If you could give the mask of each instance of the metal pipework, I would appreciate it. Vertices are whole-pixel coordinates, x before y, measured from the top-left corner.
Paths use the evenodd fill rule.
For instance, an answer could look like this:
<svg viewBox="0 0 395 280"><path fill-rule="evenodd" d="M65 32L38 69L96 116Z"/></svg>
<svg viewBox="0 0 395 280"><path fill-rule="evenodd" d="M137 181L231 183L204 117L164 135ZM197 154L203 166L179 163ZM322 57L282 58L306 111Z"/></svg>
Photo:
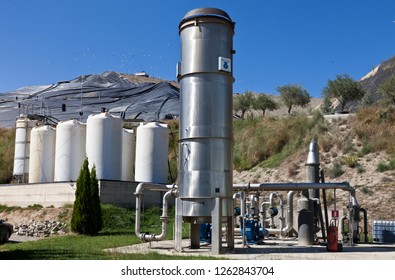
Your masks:
<svg viewBox="0 0 395 280"><path fill-rule="evenodd" d="M262 202L260 208L260 213L261 223L262 227L265 227L266 223L266 203L268 202Z"/></svg>
<svg viewBox="0 0 395 280"><path fill-rule="evenodd" d="M303 191L303 195L307 196L300 201L299 206L304 206L305 208L300 209L298 221L303 223L299 224L299 228L304 230L299 230L299 241L301 245L312 245L314 242L314 237L316 232L318 232L318 223L320 215L319 214L321 210L316 201L319 201L320 193L320 189L309 189L308 192ZM319 150L317 141L313 140L310 142L308 156L306 164L306 178L307 182L316 183L320 182L320 171L319 167L320 163L319 158ZM303 204L303 201L308 202Z"/></svg>
<svg viewBox="0 0 395 280"><path fill-rule="evenodd" d="M293 230L293 202L294 194L298 192L296 191L289 191L287 194L287 210L286 223L286 227L278 229L267 229L269 232L269 234L279 234L283 237L284 237L290 232Z"/></svg>
<svg viewBox="0 0 395 280"><path fill-rule="evenodd" d="M271 183L251 184L247 183L233 184L233 191L239 191L244 190L248 192L251 191L282 191L295 190L300 191L308 189L341 189L350 192L351 196L355 198L355 189L347 182L343 182L339 183Z"/></svg>
<svg viewBox="0 0 395 280"><path fill-rule="evenodd" d="M280 219L279 217L280 223L280 229L283 228L284 214L284 208L282 195L277 193L278 192L272 192L269 196L269 197L270 209L274 207L274 200L277 198L279 198L280 204ZM275 228L274 220L274 216L272 215L271 214L269 227L271 228Z"/></svg>
<svg viewBox="0 0 395 280"><path fill-rule="evenodd" d="M167 232L168 214L167 216L168 208L168 199L172 196L177 196L178 191L175 185L164 185L148 183L139 183L134 194L135 194L136 198L136 207L135 230L135 235L143 241L161 241L166 236ZM160 218L162 222L162 230L159 235L142 233L140 232L141 218L141 203L143 195L143 190L158 191L167 191L163 197L162 214Z"/></svg>
<svg viewBox="0 0 395 280"><path fill-rule="evenodd" d="M341 183L278 183L246 184L233 184L233 190L236 191L245 190L246 192L253 191L285 191L290 190L301 191L311 189L324 189L322 190L331 189L341 189L350 193L349 206L349 218L351 226L351 236L356 235L359 224L359 220L354 219L355 210L359 211L359 206L356 198L356 194L355 189L347 182L343 182ZM355 238L350 238L349 246L353 245L353 239Z"/></svg>

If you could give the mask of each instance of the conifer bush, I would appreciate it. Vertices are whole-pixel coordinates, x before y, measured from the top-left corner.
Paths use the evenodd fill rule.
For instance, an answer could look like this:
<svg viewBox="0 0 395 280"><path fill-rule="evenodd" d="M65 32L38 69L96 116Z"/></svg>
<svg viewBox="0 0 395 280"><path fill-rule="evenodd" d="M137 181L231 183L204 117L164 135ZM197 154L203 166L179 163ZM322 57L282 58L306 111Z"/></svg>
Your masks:
<svg viewBox="0 0 395 280"><path fill-rule="evenodd" d="M96 172L94 167L90 173L88 159L85 159L78 178L77 183L76 195L73 207L73 212L71 222L71 231L82 234L93 235L97 234L102 228L102 217L100 205L98 186L98 182L96 178Z"/></svg>
<svg viewBox="0 0 395 280"><path fill-rule="evenodd" d="M96 177L96 169L94 165L93 167L90 174L91 184L91 188L93 203L94 224L93 225L96 232L98 232L102 229L103 225L103 221L99 194L99 188L98 181Z"/></svg>

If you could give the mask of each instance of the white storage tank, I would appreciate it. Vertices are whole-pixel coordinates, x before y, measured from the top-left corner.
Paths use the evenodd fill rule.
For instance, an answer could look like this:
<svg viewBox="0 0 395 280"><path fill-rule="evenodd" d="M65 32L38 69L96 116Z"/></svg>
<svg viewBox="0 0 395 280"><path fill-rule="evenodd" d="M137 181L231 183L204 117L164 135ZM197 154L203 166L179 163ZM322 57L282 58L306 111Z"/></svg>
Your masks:
<svg viewBox="0 0 395 280"><path fill-rule="evenodd" d="M168 147L169 137L167 124L157 123L159 122L154 122L143 125L142 123L137 129L136 138L135 180L139 182L167 183L168 169Z"/></svg>
<svg viewBox="0 0 395 280"><path fill-rule="evenodd" d="M63 181L76 181L79 175L80 169L86 157L86 125L75 120L71 120L62 122L57 125L56 132L56 141L55 164L55 170L54 179L56 182Z"/></svg>
<svg viewBox="0 0 395 280"><path fill-rule="evenodd" d="M40 183L53 182L54 176L55 148L56 134L56 130L52 127L48 125L33 128L31 132L30 154L29 173L29 183Z"/></svg>
<svg viewBox="0 0 395 280"><path fill-rule="evenodd" d="M89 169L92 169L94 164L96 168L97 179L102 180L121 180L121 162L122 140L122 122L120 118L113 116L107 112L103 112L99 114L89 116L87 120L86 152L89 163Z"/></svg>
<svg viewBox="0 0 395 280"><path fill-rule="evenodd" d="M37 120L31 120L25 117L21 117L16 120L16 128L15 143L14 158L13 175L16 176L22 177L22 182L25 182L29 171L30 144L30 137L32 128L37 125Z"/></svg>
<svg viewBox="0 0 395 280"><path fill-rule="evenodd" d="M134 130L130 129L123 129L122 138L122 165L121 180L124 181L134 181L134 177L135 145L135 137Z"/></svg>

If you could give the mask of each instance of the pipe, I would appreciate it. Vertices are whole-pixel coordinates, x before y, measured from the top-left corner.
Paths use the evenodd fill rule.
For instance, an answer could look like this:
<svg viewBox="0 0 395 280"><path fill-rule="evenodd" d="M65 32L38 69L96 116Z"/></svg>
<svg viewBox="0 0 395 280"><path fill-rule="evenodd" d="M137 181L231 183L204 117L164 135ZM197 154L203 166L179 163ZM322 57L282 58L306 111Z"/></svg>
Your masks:
<svg viewBox="0 0 395 280"><path fill-rule="evenodd" d="M282 194L278 194L278 195L280 202L280 216L279 221L280 219L280 228L283 228L284 226L284 219L285 221L284 214L284 207L283 198Z"/></svg>
<svg viewBox="0 0 395 280"><path fill-rule="evenodd" d="M322 190L323 202L325 218L325 229L324 231L326 232L329 226L328 210L327 203L326 194L326 190L324 189ZM321 182L324 183L325 183L324 171L322 169L321 171Z"/></svg>
<svg viewBox="0 0 395 280"><path fill-rule="evenodd" d="M346 234L345 229L345 220L350 220L346 217L348 216L343 215L345 216L341 217L340 222L340 231L342 235L342 239L343 241L345 236L346 236L345 232ZM350 233L350 224L348 227L348 236Z"/></svg>
<svg viewBox="0 0 395 280"><path fill-rule="evenodd" d="M280 204L280 217L279 219L280 223L280 227L278 228L282 229L284 225L283 226L284 220L284 208L283 199L282 195L277 193L278 192L272 192L269 196L270 208L274 207L274 199L279 198ZM273 229L275 228L274 218L275 217L271 215L270 218L270 222L269 227Z"/></svg>
<svg viewBox="0 0 395 280"><path fill-rule="evenodd" d="M362 212L363 212L364 226L364 243L368 243L368 233L367 216L367 211L366 209L361 207L359 210Z"/></svg>
<svg viewBox="0 0 395 280"><path fill-rule="evenodd" d="M267 229L269 232L269 234L279 234L284 237L293 229L293 198L295 193L297 193L297 191L289 191L287 194L287 211L286 222L286 226L285 228L275 229Z"/></svg>
<svg viewBox="0 0 395 280"><path fill-rule="evenodd" d="M349 241L349 245L353 247L353 239L355 233L357 232L359 220L354 220L354 214L356 210L359 212L359 206L356 198L356 194L355 189L347 182L340 183L273 183L251 184L233 184L233 190L237 191L241 190L250 191L266 191L270 190L274 191L285 190L296 190L300 191L310 189L341 189L350 192L349 209L349 216L351 237Z"/></svg>
<svg viewBox="0 0 395 280"><path fill-rule="evenodd" d="M134 194L135 194L136 198L136 207L135 230L135 235L143 241L159 241L163 239L166 235L167 231L167 226L168 218L167 213L168 209L168 205L167 201L169 197L178 195L178 190L175 185L164 185L149 183L139 183ZM141 203L143 195L143 190L158 191L163 191L168 190L163 197L163 204L162 215L160 218L162 222L162 231L159 235L151 234L141 233L140 229L141 221Z"/></svg>
<svg viewBox="0 0 395 280"><path fill-rule="evenodd" d="M271 209L273 207L274 203L274 199L277 198L277 194L276 192L272 192L269 196L270 207L269 209ZM273 215L270 215L270 222L269 227L271 228L275 228L274 217ZM281 230L281 225L280 228Z"/></svg>
<svg viewBox="0 0 395 280"><path fill-rule="evenodd" d="M250 184L233 184L233 190L236 191L244 190L248 192L249 191L279 191L296 190L300 191L310 189L341 189L349 192L355 196L355 188L351 187L348 182L343 182L341 183L272 183Z"/></svg>
<svg viewBox="0 0 395 280"><path fill-rule="evenodd" d="M266 219L266 203L268 202L262 202L260 207L260 211L261 223L262 227L265 227Z"/></svg>
<svg viewBox="0 0 395 280"><path fill-rule="evenodd" d="M253 215L257 215L259 212L259 197L256 195L250 195L250 206L251 204L250 211L251 211L250 214Z"/></svg>

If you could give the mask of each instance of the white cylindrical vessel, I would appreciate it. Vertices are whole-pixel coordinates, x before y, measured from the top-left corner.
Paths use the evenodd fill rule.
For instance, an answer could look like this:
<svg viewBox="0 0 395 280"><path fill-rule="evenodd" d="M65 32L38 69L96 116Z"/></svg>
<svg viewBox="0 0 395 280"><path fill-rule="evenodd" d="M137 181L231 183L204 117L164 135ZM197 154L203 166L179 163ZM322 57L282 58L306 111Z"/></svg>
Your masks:
<svg viewBox="0 0 395 280"><path fill-rule="evenodd" d="M56 134L56 130L52 127L48 125L37 127L33 128L31 132L30 154L29 173L29 183L40 183L53 182L54 176L55 148Z"/></svg>
<svg viewBox="0 0 395 280"><path fill-rule="evenodd" d="M89 163L89 169L91 169L95 164L97 179L102 180L121 180L121 162L122 140L122 122L120 118L113 116L107 112L104 112L99 114L89 116L87 120L86 152Z"/></svg>
<svg viewBox="0 0 395 280"><path fill-rule="evenodd" d="M62 181L76 181L79 175L80 170L86 156L86 125L81 123L76 120L68 120L70 121L61 122L57 125L56 136L55 170L54 179L56 182Z"/></svg>
<svg viewBox="0 0 395 280"><path fill-rule="evenodd" d="M22 177L27 175L29 171L30 144L30 137L32 128L37 125L37 121L22 117L17 119L16 124L15 147L14 158L13 175Z"/></svg>
<svg viewBox="0 0 395 280"><path fill-rule="evenodd" d="M134 181L134 165L135 157L134 159L135 153L135 137L134 130L128 129L123 129L122 138L122 165L121 180L124 181Z"/></svg>
<svg viewBox="0 0 395 280"><path fill-rule="evenodd" d="M168 167L168 147L169 137L167 124L163 124L156 122L141 125L137 128L136 139L136 149L135 172L135 180L140 182L167 183Z"/></svg>

